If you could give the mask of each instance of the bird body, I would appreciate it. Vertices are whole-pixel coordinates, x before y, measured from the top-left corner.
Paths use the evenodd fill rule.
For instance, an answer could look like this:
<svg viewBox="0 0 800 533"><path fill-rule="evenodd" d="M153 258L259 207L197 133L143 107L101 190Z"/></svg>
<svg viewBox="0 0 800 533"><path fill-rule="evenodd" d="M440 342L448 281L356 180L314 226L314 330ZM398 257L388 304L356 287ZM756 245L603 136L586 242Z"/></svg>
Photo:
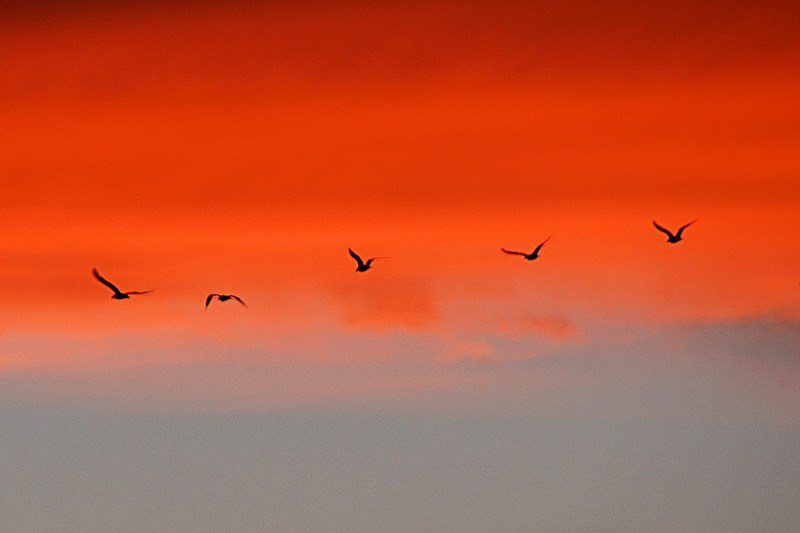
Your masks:
<svg viewBox="0 0 800 533"><path fill-rule="evenodd" d="M129 298L131 294L145 294L153 291L152 290L144 291L136 291L122 292L113 284L104 278L100 275L96 268L93 271L93 275L102 283L111 289L114 293L110 298L120 300Z"/></svg>
<svg viewBox="0 0 800 533"><path fill-rule="evenodd" d="M660 231L666 234L668 243L676 243L682 240L682 233L684 229L695 222L697 221L694 220L682 226L674 235L668 230L659 225L653 220L653 225Z"/></svg>
<svg viewBox="0 0 800 533"><path fill-rule="evenodd" d="M537 246L534 251L528 254L522 252L507 250L501 247L501 251L507 254L515 255L519 255L523 256L526 260L533 260L539 257L539 252L542 247L546 242L550 240L551 237L549 237Z"/></svg>
<svg viewBox="0 0 800 533"><path fill-rule="evenodd" d="M248 306L237 296L233 295L224 295L213 293L209 294L206 300L205 307L207 308L215 296L216 296L219 301L222 302L232 299L234 299L246 307Z"/></svg>
<svg viewBox="0 0 800 533"><path fill-rule="evenodd" d="M371 258L364 262L356 253L351 250L353 249L348 248L349 254L357 261L357 265L356 272L364 272L368 270L371 266L372 261L378 259L389 258L387 257L379 257Z"/></svg>

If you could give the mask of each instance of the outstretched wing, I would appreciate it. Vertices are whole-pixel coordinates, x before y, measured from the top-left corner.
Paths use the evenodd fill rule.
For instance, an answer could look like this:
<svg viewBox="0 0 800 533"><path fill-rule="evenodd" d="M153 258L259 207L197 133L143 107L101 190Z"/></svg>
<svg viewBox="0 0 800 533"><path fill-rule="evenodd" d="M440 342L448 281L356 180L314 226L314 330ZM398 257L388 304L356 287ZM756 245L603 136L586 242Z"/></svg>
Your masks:
<svg viewBox="0 0 800 533"><path fill-rule="evenodd" d="M503 248L501 248L501 251L507 254L510 254L517 255L525 256L528 255L522 252L514 251L507 250Z"/></svg>
<svg viewBox="0 0 800 533"><path fill-rule="evenodd" d="M551 237L548 237L548 238L537 246L534 251L532 255L536 256L542 247L546 242L550 240Z"/></svg>
<svg viewBox="0 0 800 533"><path fill-rule="evenodd" d="M697 221L698 220L694 220L690 222L681 227L677 232L676 236L679 237L680 237L684 229L690 225Z"/></svg>
<svg viewBox="0 0 800 533"><path fill-rule="evenodd" d="M247 306L243 300L241 300L238 296L232 295L230 296L240 303L244 306L247 307Z"/></svg>
<svg viewBox="0 0 800 533"><path fill-rule="evenodd" d="M216 294L209 294L207 298L205 303L205 307L208 307L214 296L219 296Z"/></svg>
<svg viewBox="0 0 800 533"><path fill-rule="evenodd" d="M108 287L116 294L122 294L120 290L114 285L100 275L96 268L93 271L93 275L102 283Z"/></svg>
<svg viewBox="0 0 800 533"><path fill-rule="evenodd" d="M124 294L132 295L131 294L137 295L135 294L144 294L148 293L153 292L153 290L150 290L146 291L131 291Z"/></svg>
<svg viewBox="0 0 800 533"><path fill-rule="evenodd" d="M659 225L654 221L653 220L653 225L660 231L666 234L671 238L675 237L674 236L670 231L664 228Z"/></svg>
<svg viewBox="0 0 800 533"><path fill-rule="evenodd" d="M360 257L354 252L353 253L352 249L348 248L349 253L357 262L359 267L364 267L364 263Z"/></svg>

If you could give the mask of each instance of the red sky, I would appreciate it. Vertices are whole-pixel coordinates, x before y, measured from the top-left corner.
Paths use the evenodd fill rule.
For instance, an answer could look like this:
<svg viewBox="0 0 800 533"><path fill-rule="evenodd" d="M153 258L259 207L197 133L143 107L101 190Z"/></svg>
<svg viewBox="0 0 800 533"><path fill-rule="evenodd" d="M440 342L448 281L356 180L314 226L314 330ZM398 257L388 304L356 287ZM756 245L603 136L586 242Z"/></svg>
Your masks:
<svg viewBox="0 0 800 533"><path fill-rule="evenodd" d="M164 7L21 9L7 17L3 34L3 147L3 192L13 206L118 209L116 199L147 212L177 209L227 211L380 203L412 209L454 203L460 208L491 203L648 201L664 197L670 202L797 202L798 134L796 10L789 4L727 4L724 9L702 3L507 3L499 10L477 2L435 5L427 2L366 6L357 3L187 6L177 3Z"/></svg>
<svg viewBox="0 0 800 533"><path fill-rule="evenodd" d="M3 197L0 282L14 306L1 310L3 333L90 336L116 332L151 334L175 329L188 338L209 332L231 341L240 333L261 347L295 331L320 339L330 331L431 331L468 351L482 352L486 342L464 333L482 330L514 337L523 326L536 334L587 340L586 324L665 323L763 316L797 320L800 112L798 9L791 3L604 2L436 3L277 3L268 4L133 4L124 8L19 6L4 12L0 42L0 193ZM200 305L208 292L239 292L252 307L244 314L227 306L220 326ZM125 290L157 289L153 294L119 303L89 275L93 266ZM678 246L668 246L650 223L654 218L671 229L698 218ZM391 255L364 276L355 277L347 246L366 256ZM529 250L552 234L538 261L530 263L500 254L499 247Z"/></svg>

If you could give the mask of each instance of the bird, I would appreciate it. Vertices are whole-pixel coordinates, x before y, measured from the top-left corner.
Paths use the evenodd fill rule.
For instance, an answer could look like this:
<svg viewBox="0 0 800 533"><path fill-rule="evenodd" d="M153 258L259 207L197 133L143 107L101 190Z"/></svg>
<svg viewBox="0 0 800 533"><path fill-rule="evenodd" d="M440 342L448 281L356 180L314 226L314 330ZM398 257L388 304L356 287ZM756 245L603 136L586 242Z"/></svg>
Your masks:
<svg viewBox="0 0 800 533"><path fill-rule="evenodd" d="M364 262L356 253L351 250L353 249L348 248L349 254L356 260L358 264L355 272L364 272L368 270L371 266L371 261L378 259L389 258L387 257L379 257L371 258Z"/></svg>
<svg viewBox="0 0 800 533"><path fill-rule="evenodd" d="M223 302L232 299L236 300L244 306L247 307L247 306L238 296L232 295L222 295L214 293L213 294L209 294L206 300L205 307L207 308L215 295L219 301Z"/></svg>
<svg viewBox="0 0 800 533"><path fill-rule="evenodd" d="M653 225L660 231L664 233L668 236L667 243L676 243L683 239L681 236L684 229L698 220L693 220L680 228L674 235L668 230L664 228L658 224L653 220Z"/></svg>
<svg viewBox="0 0 800 533"><path fill-rule="evenodd" d="M549 237L537 246L534 251L529 254L523 253L525 252L512 251L501 248L501 251L507 254L518 255L522 256L528 260L533 260L539 257L539 252L542 247L546 242L550 240L551 237Z"/></svg>
<svg viewBox="0 0 800 533"><path fill-rule="evenodd" d="M130 294L145 294L153 291L152 290L144 291L138 291L122 292L114 285L110 282L103 278L99 273L95 267L93 270L93 275L102 283L111 289L114 293L110 298L119 300L124 299L128 299Z"/></svg>

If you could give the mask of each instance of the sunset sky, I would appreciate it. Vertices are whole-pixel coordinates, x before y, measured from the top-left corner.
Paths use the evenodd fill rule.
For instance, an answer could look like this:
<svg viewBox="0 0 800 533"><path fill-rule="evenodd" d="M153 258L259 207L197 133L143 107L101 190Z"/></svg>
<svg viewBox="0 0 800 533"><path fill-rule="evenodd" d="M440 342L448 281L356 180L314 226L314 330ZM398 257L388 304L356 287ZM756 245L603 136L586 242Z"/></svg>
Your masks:
<svg viewBox="0 0 800 533"><path fill-rule="evenodd" d="M0 341L0 531L294 531L793 532L800 521L800 87L800 8L796 2L579 1L351 2L132 2L121 8L93 2L11 3L0 8ZM119 301L90 274L94 268L124 291L154 291ZM389 256L358 274L347 247L364 257ZM549 237L535 262L502 253L500 247L528 252ZM651 222L673 230L696 219L674 245ZM231 301L203 304L208 293L237 294L249 307Z"/></svg>

